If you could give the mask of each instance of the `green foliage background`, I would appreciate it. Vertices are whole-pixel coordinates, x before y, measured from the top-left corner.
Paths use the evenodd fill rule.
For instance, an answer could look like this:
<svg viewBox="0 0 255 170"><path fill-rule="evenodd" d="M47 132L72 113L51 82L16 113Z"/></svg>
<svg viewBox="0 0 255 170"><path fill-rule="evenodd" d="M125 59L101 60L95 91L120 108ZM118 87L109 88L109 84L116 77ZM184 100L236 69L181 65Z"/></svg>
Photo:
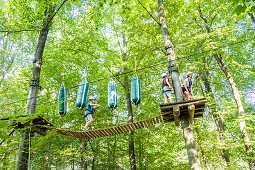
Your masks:
<svg viewBox="0 0 255 170"><path fill-rule="evenodd" d="M123 88L124 74L128 74L130 82L135 73L135 61L138 75L142 82L142 103L138 106L133 105L134 119L136 121L160 114L159 104L164 102L161 92L161 74L167 71L167 62L160 27L137 1L117 1L113 0L105 1L74 1L68 0L56 14L52 21L44 52L40 83L42 87L38 98L36 115L32 115L31 119L38 115L42 116L57 127L81 130L85 123L83 115L84 111L77 110L75 103L79 83L84 79L84 70L88 73L87 79L90 84L89 96L96 96L98 102L102 107L98 108L94 116L95 121L91 128L95 129L105 127L114 126L128 121L124 86ZM239 126L236 105L230 85L212 55L214 51L208 37L213 37L217 52L221 53L227 66L234 78L241 94L246 116L246 125L249 133L253 148L255 139L254 118L254 88L255 76L254 43L255 24L250 16L255 12L254 1L235 1L219 0L205 1L201 0L193 1L177 0L179 1L164 1L168 28L176 50L177 63L183 80L187 71L195 72L195 81L194 88L195 98L208 97L208 106L212 104L201 79L205 71L205 67L209 68L210 74L210 79L216 100L217 109L222 115L226 130L226 138L220 143L217 137L218 132L208 108L203 118L195 121L193 128L201 163L204 169L224 169L226 166L221 155L221 148L229 149L232 169L244 169L248 167L247 158ZM0 118L10 117L12 121L17 116L25 114L26 104L32 67L32 62L40 29L42 25L44 11L54 3L58 9L62 2L57 0L43 1L11 0L1 0L0 19ZM83 140L59 135L53 132L47 132L47 136L40 136L36 133L31 141L29 169L85 169L85 164L96 169L129 169L128 146L128 133L110 137L105 137L87 142ZM135 132L135 150L137 169L188 169L189 165L181 129L170 123L158 125L147 129L140 129ZM10 122L0 121L0 139L5 140L0 147L0 169L14 169L21 135L20 130L16 130L12 136L7 136L11 131ZM58 115L57 92L64 78L65 86L68 90L68 114L62 118ZM119 107L112 112L107 107L107 83L112 79L118 83L118 93ZM156 1L144 0L140 1L158 21L158 5ZM122 46L123 34L128 38L128 60L123 62L120 45ZM197 10L198 5L208 19L212 32L207 33ZM125 65L130 73L123 72ZM111 68L114 76L110 72Z"/></svg>

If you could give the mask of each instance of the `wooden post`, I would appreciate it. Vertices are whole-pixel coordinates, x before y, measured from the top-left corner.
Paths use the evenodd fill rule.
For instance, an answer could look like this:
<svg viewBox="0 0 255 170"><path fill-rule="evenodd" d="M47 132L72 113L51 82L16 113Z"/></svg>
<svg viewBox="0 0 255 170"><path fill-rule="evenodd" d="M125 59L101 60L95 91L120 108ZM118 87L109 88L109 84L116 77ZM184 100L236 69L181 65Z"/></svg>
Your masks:
<svg viewBox="0 0 255 170"><path fill-rule="evenodd" d="M173 108L174 119L175 123L176 126L180 126L180 109L178 105L175 105Z"/></svg>
<svg viewBox="0 0 255 170"><path fill-rule="evenodd" d="M193 123L194 117L195 106L196 105L192 104L188 106L188 110L190 121L190 123Z"/></svg>

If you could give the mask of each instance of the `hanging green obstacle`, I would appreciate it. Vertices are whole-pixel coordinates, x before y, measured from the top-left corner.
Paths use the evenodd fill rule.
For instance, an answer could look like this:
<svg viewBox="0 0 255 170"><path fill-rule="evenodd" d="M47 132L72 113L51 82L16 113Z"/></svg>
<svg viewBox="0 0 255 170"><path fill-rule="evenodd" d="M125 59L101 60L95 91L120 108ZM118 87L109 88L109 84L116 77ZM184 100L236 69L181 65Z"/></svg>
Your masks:
<svg viewBox="0 0 255 170"><path fill-rule="evenodd" d="M67 112L67 89L63 86L61 86L58 92L59 109L59 112L60 116L64 116Z"/></svg>
<svg viewBox="0 0 255 170"><path fill-rule="evenodd" d="M76 102L76 106L80 109L84 109L82 108L86 107L86 103L89 89L89 83L88 83L84 81L82 81L79 86L77 97Z"/></svg>
<svg viewBox="0 0 255 170"><path fill-rule="evenodd" d="M114 109L118 106L117 101L117 85L114 81L110 81L108 84L108 106L109 108Z"/></svg>
<svg viewBox="0 0 255 170"><path fill-rule="evenodd" d="M133 77L131 81L131 99L134 104L137 105L141 102L141 82L139 78L137 77Z"/></svg>

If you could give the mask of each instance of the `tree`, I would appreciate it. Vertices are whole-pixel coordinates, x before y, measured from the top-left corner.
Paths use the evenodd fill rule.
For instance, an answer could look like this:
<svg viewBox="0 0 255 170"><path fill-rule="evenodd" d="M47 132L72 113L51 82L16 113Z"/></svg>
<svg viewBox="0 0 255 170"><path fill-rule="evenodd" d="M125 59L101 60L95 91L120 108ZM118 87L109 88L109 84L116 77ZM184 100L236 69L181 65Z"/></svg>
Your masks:
<svg viewBox="0 0 255 170"><path fill-rule="evenodd" d="M163 0L158 0L159 13L160 25L162 34L164 41L166 52L166 53L168 60L168 68L171 75L172 80L176 98L177 103L178 102L183 101L181 86L180 80L179 77L178 69L175 63L175 58L174 49L167 27L165 19L164 9ZM182 122L183 136L184 134L185 143L189 159L189 162L191 169L201 169L200 165L200 161L198 155L198 153L195 146L195 142L193 134L188 115L187 115L183 118Z"/></svg>

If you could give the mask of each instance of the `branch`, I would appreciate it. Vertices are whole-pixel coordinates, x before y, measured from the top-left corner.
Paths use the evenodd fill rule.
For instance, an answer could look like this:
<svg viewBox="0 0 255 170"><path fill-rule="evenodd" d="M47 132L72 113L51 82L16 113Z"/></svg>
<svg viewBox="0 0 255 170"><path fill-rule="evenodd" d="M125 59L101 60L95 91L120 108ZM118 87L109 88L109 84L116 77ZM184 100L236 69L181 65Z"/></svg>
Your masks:
<svg viewBox="0 0 255 170"><path fill-rule="evenodd" d="M64 0L60 6L56 11L51 17L48 21L45 27L43 28L47 28L50 23L53 19L57 13L65 3L66 2L69 0Z"/></svg>
<svg viewBox="0 0 255 170"><path fill-rule="evenodd" d="M216 18L217 14L217 12L213 18L212 17L211 23L209 27L211 28L212 24L213 24L213 20Z"/></svg>
<svg viewBox="0 0 255 170"><path fill-rule="evenodd" d="M146 8L139 0L137 0L148 13L159 26L161 25L153 16Z"/></svg>
<svg viewBox="0 0 255 170"><path fill-rule="evenodd" d="M194 18L194 19L196 23L202 30L203 31L204 31L203 28L198 22L196 18Z"/></svg>
<svg viewBox="0 0 255 170"><path fill-rule="evenodd" d="M32 31L41 31L38 29L25 29L23 30L16 30L12 31L6 30L0 30L0 32L14 33L19 32Z"/></svg>
<svg viewBox="0 0 255 170"><path fill-rule="evenodd" d="M56 14L61 8L64 4L64 3L68 1L69 0L64 0L60 6L56 11L51 17L44 28L47 28L51 21L52 21ZM4 32L13 33L19 32L32 31L40 31L42 30L34 29L25 29L25 30L11 31L5 30L1 31L0 29L0 32Z"/></svg>

